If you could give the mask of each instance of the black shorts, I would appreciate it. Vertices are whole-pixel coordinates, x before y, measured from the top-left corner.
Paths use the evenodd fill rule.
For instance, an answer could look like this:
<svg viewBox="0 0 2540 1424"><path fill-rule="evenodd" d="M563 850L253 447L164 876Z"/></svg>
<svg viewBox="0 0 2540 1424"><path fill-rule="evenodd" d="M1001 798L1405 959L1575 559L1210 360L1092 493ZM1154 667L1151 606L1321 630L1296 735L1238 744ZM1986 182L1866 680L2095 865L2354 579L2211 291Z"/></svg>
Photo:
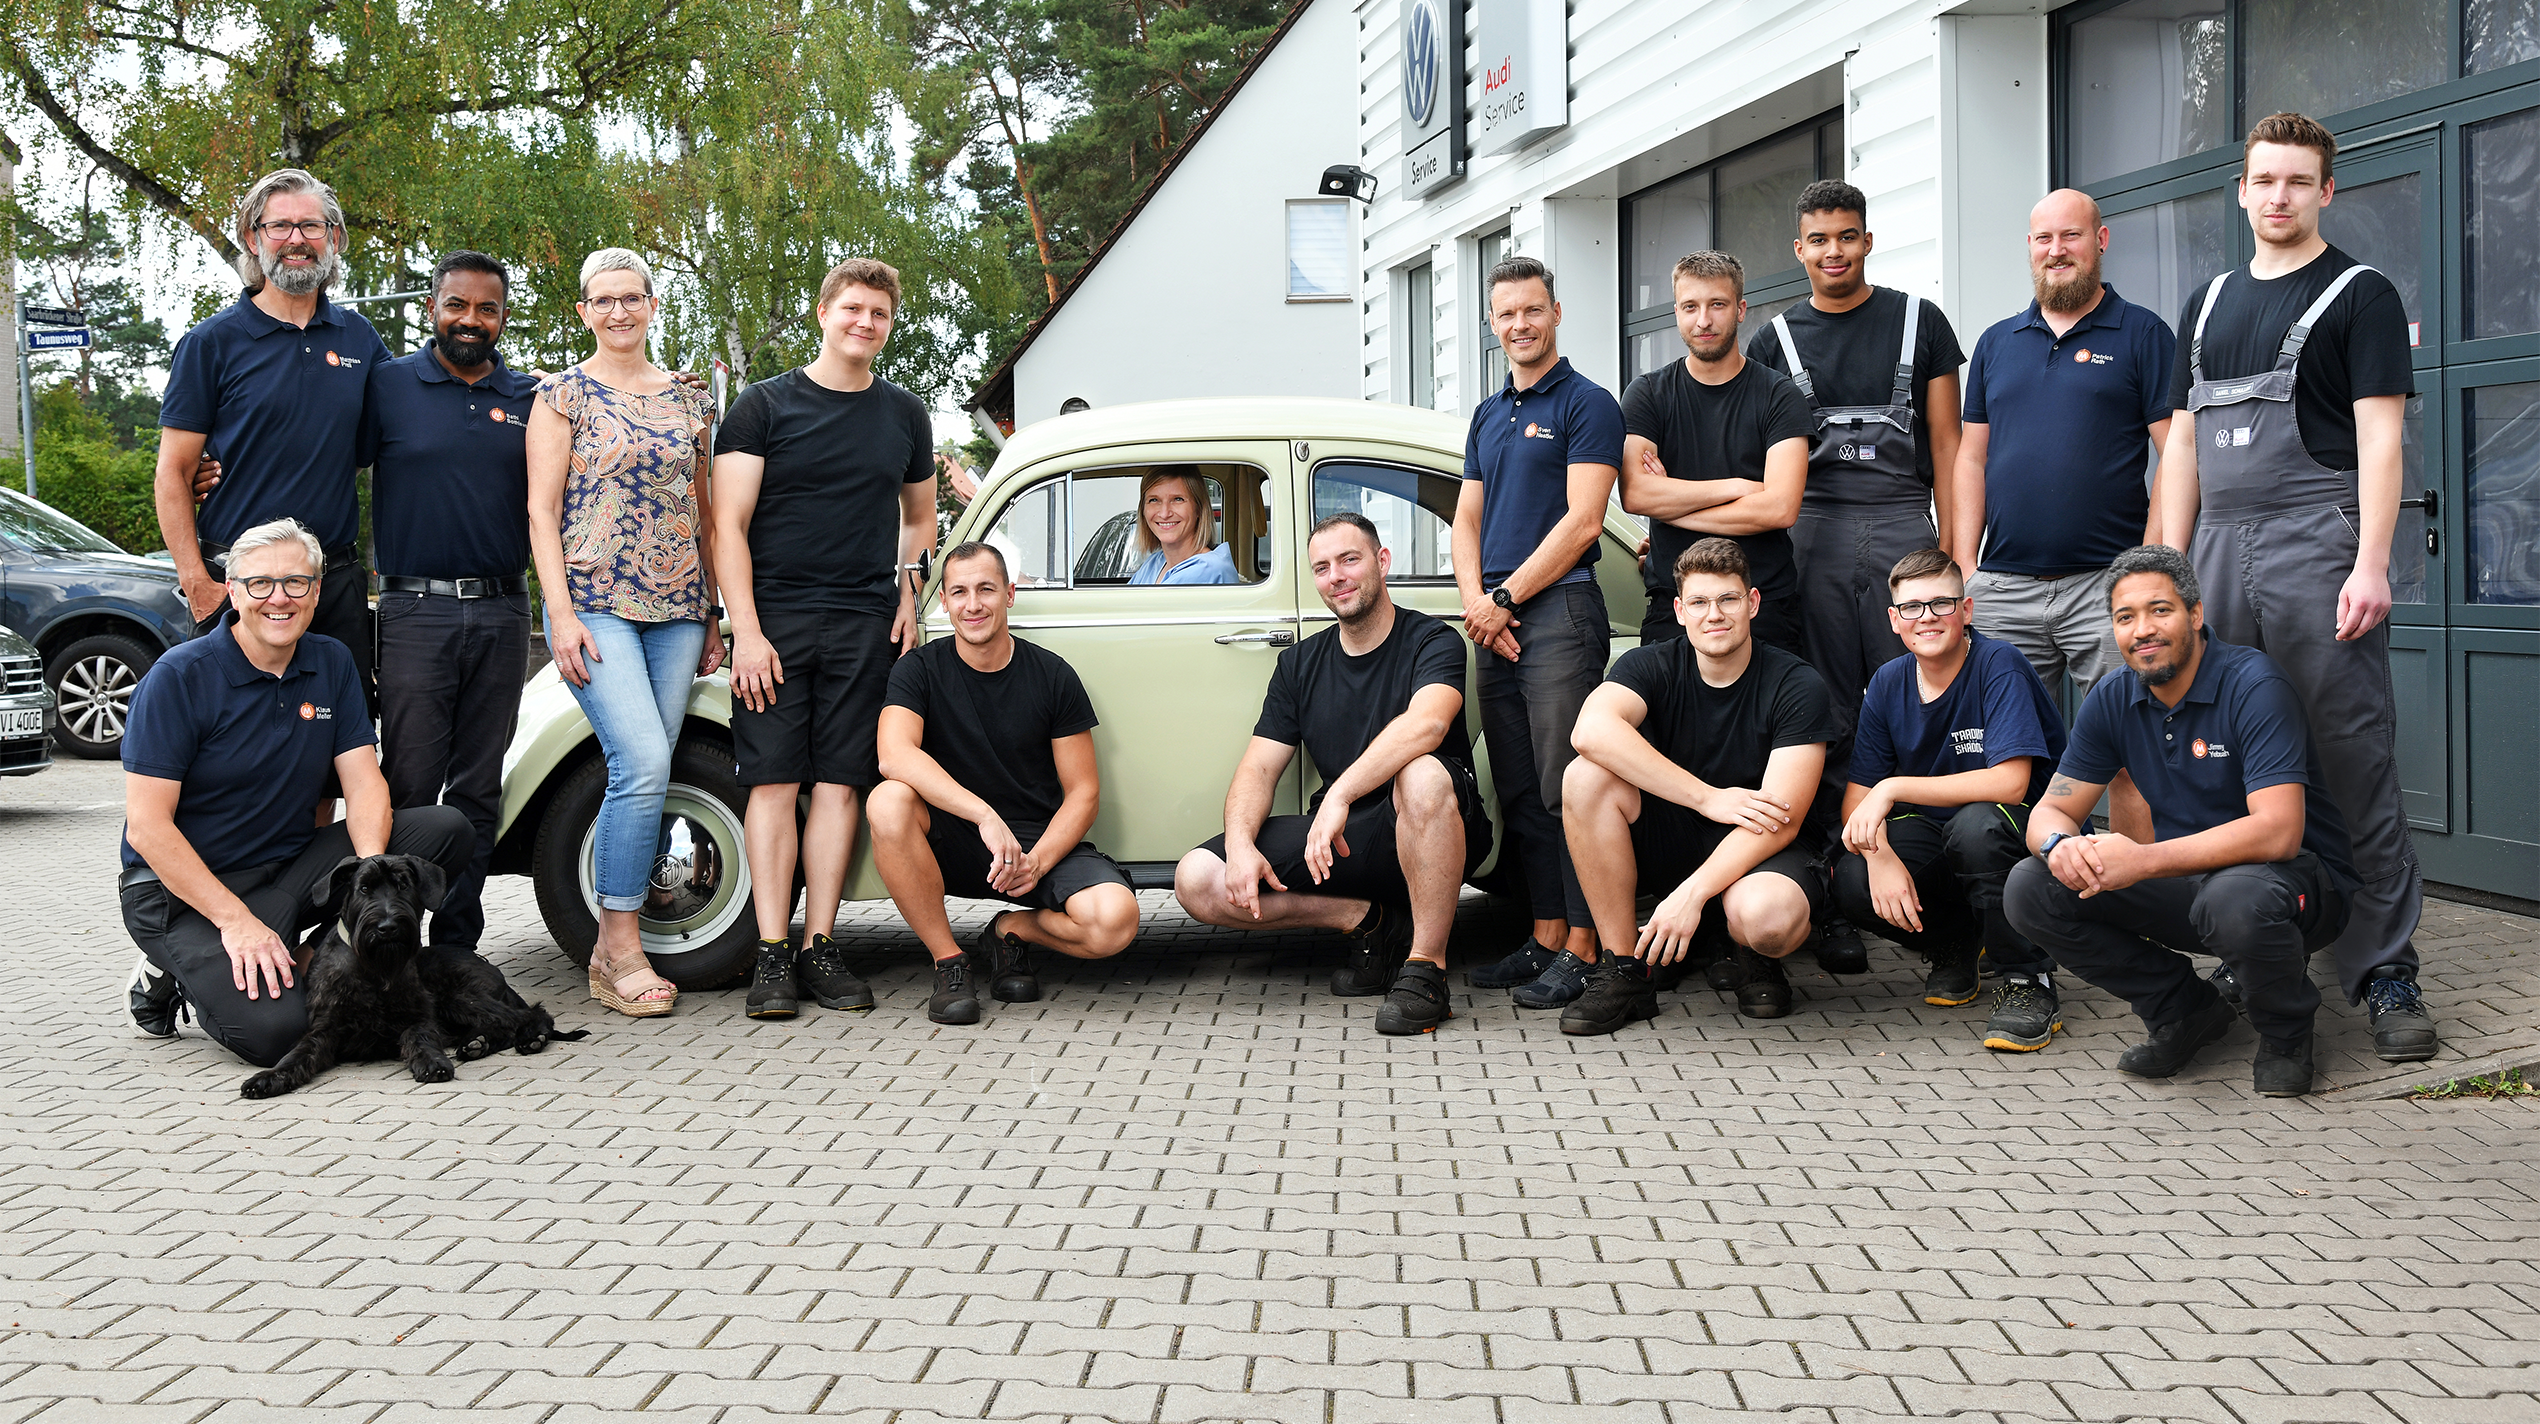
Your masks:
<svg viewBox="0 0 2540 1424"><path fill-rule="evenodd" d="M1643 813L1631 830L1637 866L1638 893L1665 897L1690 877L1728 836L1753 834L1740 828L1725 826L1650 793L1643 793ZM1823 920L1829 904L1828 880L1816 857L1797 839L1759 864L1747 874L1777 873L1797 884L1806 898L1812 923ZM1721 922L1717 896L1705 906L1703 924L1706 931Z"/></svg>
<svg viewBox="0 0 2540 1424"><path fill-rule="evenodd" d="M732 702L731 728L738 781L743 785L822 783L869 788L879 783L877 728L897 650L890 638L892 616L762 608L760 626L777 653L784 679L766 710L753 712L736 695Z"/></svg>
<svg viewBox="0 0 2540 1424"><path fill-rule="evenodd" d="M1396 810L1390 786L1353 804L1343 834L1351 854L1334 856L1331 876L1318 885L1310 878L1303 855L1313 818L1310 814L1267 817L1255 836L1255 844L1281 883L1292 893L1323 895L1398 905L1408 904L1408 884L1402 872L1395 832ZM1472 770L1462 762L1440 756L1455 787L1465 835L1463 874L1469 876L1487 855L1492 845L1492 832ZM1221 834L1199 847L1224 860L1226 838Z"/></svg>
<svg viewBox="0 0 2540 1424"><path fill-rule="evenodd" d="M931 806L927 842L936 860L948 897L1001 900L1022 907L1063 912L1067 901L1078 892L1106 883L1131 888L1126 872L1089 842L1079 842L1021 898L996 891L988 885L989 855L975 824ZM1047 826L1028 822L1008 822L1009 828L1027 851L1037 843Z"/></svg>

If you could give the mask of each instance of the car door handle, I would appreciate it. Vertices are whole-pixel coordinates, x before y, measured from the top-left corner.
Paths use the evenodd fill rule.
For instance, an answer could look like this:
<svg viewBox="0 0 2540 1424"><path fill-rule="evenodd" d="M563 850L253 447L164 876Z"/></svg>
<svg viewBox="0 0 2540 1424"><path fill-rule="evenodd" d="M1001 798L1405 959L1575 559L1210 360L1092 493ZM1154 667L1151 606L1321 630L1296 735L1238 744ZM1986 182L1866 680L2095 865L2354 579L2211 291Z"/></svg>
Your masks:
<svg viewBox="0 0 2540 1424"><path fill-rule="evenodd" d="M1221 645L1250 644L1263 644L1275 647L1287 647L1295 642L1295 631L1283 628L1270 630L1222 634L1215 637L1214 641Z"/></svg>

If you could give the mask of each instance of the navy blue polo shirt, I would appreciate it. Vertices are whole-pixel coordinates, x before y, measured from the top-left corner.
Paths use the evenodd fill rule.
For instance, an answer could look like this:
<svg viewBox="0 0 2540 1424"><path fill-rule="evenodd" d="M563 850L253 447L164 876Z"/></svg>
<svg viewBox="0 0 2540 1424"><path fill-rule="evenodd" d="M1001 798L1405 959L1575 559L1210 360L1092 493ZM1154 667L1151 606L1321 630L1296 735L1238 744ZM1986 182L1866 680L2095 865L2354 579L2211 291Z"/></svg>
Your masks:
<svg viewBox="0 0 2540 1424"><path fill-rule="evenodd" d="M1890 776L1937 777L1984 770L2017 757L2031 757L2030 780L2021 804L2033 804L2046 785L2066 741L2060 713L2024 654L2015 646L1969 630L1967 658L1941 697L1925 703L1918 684L1916 659L1909 654L1887 662L1873 675L1864 698L1848 779L1867 788ZM1946 817L1958 809L1898 803L1896 813Z"/></svg>
<svg viewBox="0 0 2540 1424"><path fill-rule="evenodd" d="M330 551L355 544L358 538L356 453L368 375L390 355L366 319L321 297L306 329L276 320L246 296L186 332L175 346L161 410L162 427L207 435L206 453L223 465L222 479L197 514L197 531L203 541L225 545L253 526L286 516L303 522Z"/></svg>
<svg viewBox="0 0 2540 1424"><path fill-rule="evenodd" d="M1485 490L1480 544L1484 587L1496 587L1528 559L1568 511L1567 468L1572 463L1604 464L1621 469L1624 431L1619 404L1611 393L1575 372L1566 358L1560 358L1540 383L1520 392L1512 376L1475 410L1467 440L1464 479L1481 481ZM1559 582L1587 580L1601 541L1592 541L1576 567Z"/></svg>
<svg viewBox="0 0 2540 1424"><path fill-rule="evenodd" d="M300 853L316 835L311 810L320 801L334 757L376 742L352 652L330 636L305 634L279 678L254 668L237 640L234 608L211 633L180 644L160 657L134 691L120 755L126 772L181 782L174 824L214 873L227 873L282 861ZM120 855L127 868L145 864L126 838Z"/></svg>
<svg viewBox="0 0 2540 1424"><path fill-rule="evenodd" d="M469 384L452 375L428 342L423 349L372 368L359 460L373 468L373 529L379 574L434 579L501 578L519 575L529 564L524 436L538 381L509 369L498 354L484 380Z"/></svg>
<svg viewBox="0 0 2540 1424"><path fill-rule="evenodd" d="M2123 300L2113 287L2104 287L2101 302L2060 338L2053 334L2034 301L2024 313L1997 322L1980 336L1965 376L1964 420L1987 425L1983 570L2056 578L2104 569L2118 553L2141 542L2148 515L2149 426L2172 413L2169 378L2176 342L2170 327L2156 313Z"/></svg>
<svg viewBox="0 0 2540 1424"><path fill-rule="evenodd" d="M2276 664L2259 649L2221 642L2207 632L2196 678L2175 710L2163 705L2133 672L2100 679L2078 713L2058 772L2083 783L2104 785L2125 769L2148 803L2160 840L2178 839L2245 817L2249 792L2297 782L2308 787L2303 848L2315 854L2348 888L2355 884L2347 829L2329 793L2300 701Z"/></svg>

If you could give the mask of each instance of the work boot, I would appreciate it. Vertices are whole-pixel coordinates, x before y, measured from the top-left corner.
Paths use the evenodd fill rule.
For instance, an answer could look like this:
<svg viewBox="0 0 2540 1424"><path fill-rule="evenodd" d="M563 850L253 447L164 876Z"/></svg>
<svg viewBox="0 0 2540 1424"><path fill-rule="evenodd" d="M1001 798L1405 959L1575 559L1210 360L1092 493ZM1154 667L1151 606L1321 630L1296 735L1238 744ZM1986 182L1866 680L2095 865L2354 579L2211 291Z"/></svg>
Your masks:
<svg viewBox="0 0 2540 1424"><path fill-rule="evenodd" d="M176 1036L180 1011L184 1008L183 996L173 976L156 964L144 953L139 958L127 984L128 1009L136 1026L151 1036L167 1038Z"/></svg>
<svg viewBox="0 0 2540 1424"><path fill-rule="evenodd" d="M2118 1070L2140 1077L2167 1078L2186 1066L2203 1047L2227 1036L2239 1015L2229 1003L2217 999L2174 1022L2152 1028L2148 1039L2125 1050L2115 1062Z"/></svg>
<svg viewBox="0 0 2540 1424"><path fill-rule="evenodd" d="M789 1019L797 1014L800 993L795 973L796 954L789 942L761 940L752 981L746 1000L746 1015L755 1019Z"/></svg>
<svg viewBox="0 0 2540 1424"><path fill-rule="evenodd" d="M2279 1098L2303 1096L2310 1091L2315 1073L2311 1034L2307 1032L2295 1039L2262 1038L2253 1065L2253 1087L2259 1095Z"/></svg>
<svg viewBox="0 0 2540 1424"><path fill-rule="evenodd" d="M1783 965L1779 960L1763 956L1742 944L1734 949L1735 960L1743 973L1743 979L1736 992L1739 1012L1743 1015L1761 1019L1778 1018L1787 1014L1792 1002L1792 991Z"/></svg>
<svg viewBox="0 0 2540 1424"><path fill-rule="evenodd" d="M2377 1057L2392 1063L2430 1059L2437 1052L2438 1038L2433 1019L2423 1005L2413 966L2393 965L2376 969L2365 987L2365 1002Z"/></svg>
<svg viewBox="0 0 2540 1424"><path fill-rule="evenodd" d="M1352 934L1347 960L1332 973L1329 992L1340 997L1367 997L1389 992L1407 957L1412 938L1412 925L1408 907L1371 902L1369 910Z"/></svg>
<svg viewBox="0 0 2540 1424"><path fill-rule="evenodd" d="M848 967L844 951L826 934L814 937L812 944L797 957L796 974L799 987L824 1008L868 1010L874 1007L875 1001L870 987Z"/></svg>
<svg viewBox="0 0 2540 1424"><path fill-rule="evenodd" d="M1452 1014L1443 968L1421 960L1406 960L1375 1016L1375 1028L1380 1034L1396 1036L1430 1032Z"/></svg>
<svg viewBox="0 0 2540 1424"><path fill-rule="evenodd" d="M981 932L972 955L974 973L990 978L990 995L1000 1003L1035 1003L1041 996L1041 989L1032 960L1034 946L1016 936L996 932L999 916L994 916Z"/></svg>
<svg viewBox="0 0 2540 1424"><path fill-rule="evenodd" d="M1705 982L1714 992L1733 992L1743 985L1746 973L1734 943L1723 938L1715 944L1715 952L1705 970Z"/></svg>
<svg viewBox="0 0 2540 1424"><path fill-rule="evenodd" d="M2245 1011L2245 1004L2242 991L2235 972L2227 962L2219 965L2207 976L2207 981L2224 1000L2236 1010Z"/></svg>
<svg viewBox="0 0 2540 1424"><path fill-rule="evenodd" d="M932 962L935 989L928 1002L928 1018L937 1023L962 1025L975 1024L981 1019L981 1008L977 995L969 957L961 952Z"/></svg>
<svg viewBox="0 0 2540 1424"><path fill-rule="evenodd" d="M1585 989L1593 965L1564 950L1555 955L1551 964L1535 979L1511 991L1511 1000L1519 1007L1531 1009L1563 1008L1578 999Z"/></svg>
<svg viewBox="0 0 2540 1424"><path fill-rule="evenodd" d="M1651 973L1642 960L1608 953L1589 973L1587 984L1580 997L1565 1008L1560 1025L1563 1034L1584 1036L1611 1034L1630 1023L1655 1017L1658 1011Z"/></svg>
<svg viewBox="0 0 2540 1424"><path fill-rule="evenodd" d="M2005 977L1996 993L1992 1014L1985 1028L1983 1042L1988 1049L2011 1052L2032 1052L2047 1046L2053 1034L2063 1027L2057 994L2047 976L2024 976Z"/></svg>
<svg viewBox="0 0 2540 1424"><path fill-rule="evenodd" d="M1869 967L1868 952L1857 931L1847 923L1836 920L1820 929L1813 941L1814 954L1819 967L1829 974L1858 975L1866 973Z"/></svg>
<svg viewBox="0 0 2540 1424"><path fill-rule="evenodd" d="M1505 990L1533 981L1551 964L1553 957L1563 951L1545 947L1529 936L1518 948L1492 963L1470 969L1467 976L1468 987L1480 990Z"/></svg>
<svg viewBox="0 0 2540 1424"><path fill-rule="evenodd" d="M1925 1002L1930 1005L1954 1007L1972 1002L1981 991L1977 963L1979 947L1971 945L1955 950L1937 952L1929 957L1930 966L1924 988Z"/></svg>

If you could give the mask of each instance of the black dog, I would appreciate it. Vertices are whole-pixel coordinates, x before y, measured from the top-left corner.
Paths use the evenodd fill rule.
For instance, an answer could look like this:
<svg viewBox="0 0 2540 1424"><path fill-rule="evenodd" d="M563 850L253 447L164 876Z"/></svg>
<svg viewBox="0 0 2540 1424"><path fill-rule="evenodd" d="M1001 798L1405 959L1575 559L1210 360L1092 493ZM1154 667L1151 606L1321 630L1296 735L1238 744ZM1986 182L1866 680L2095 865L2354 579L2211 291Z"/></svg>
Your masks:
<svg viewBox="0 0 2540 1424"><path fill-rule="evenodd" d="M551 1040L581 1040L588 1031L559 1032L548 1012L519 998L497 969L471 952L422 948L422 914L443 899L447 880L437 864L411 855L343 859L312 894L332 921L302 971L308 994L309 1023L300 1042L276 1065L247 1079L240 1090L248 1098L272 1097L300 1089L336 1063L400 1059L418 1083L445 1082L455 1076L450 1054L470 1060L509 1048L523 1054L537 1053Z"/></svg>

